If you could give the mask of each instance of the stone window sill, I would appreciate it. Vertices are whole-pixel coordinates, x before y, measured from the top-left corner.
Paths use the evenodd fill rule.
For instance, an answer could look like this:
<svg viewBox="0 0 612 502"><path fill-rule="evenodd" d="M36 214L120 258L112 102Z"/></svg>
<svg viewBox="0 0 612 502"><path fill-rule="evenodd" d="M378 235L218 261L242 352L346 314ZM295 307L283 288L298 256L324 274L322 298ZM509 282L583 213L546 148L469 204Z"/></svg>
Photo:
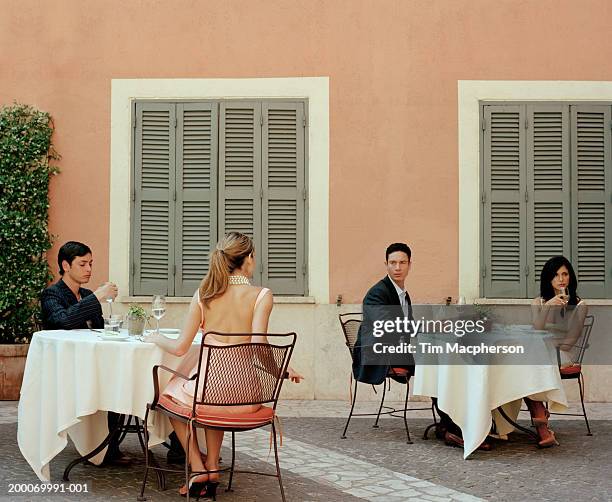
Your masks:
<svg viewBox="0 0 612 502"><path fill-rule="evenodd" d="M476 303L486 305L531 305L534 299L520 299L504 298L500 299L488 298L478 298L473 301ZM585 298L584 300L588 305L595 306L612 306L612 299L591 299Z"/></svg>
<svg viewBox="0 0 612 502"><path fill-rule="evenodd" d="M282 296L274 296L274 304L315 304L315 297ZM117 298L116 303L151 303L152 297L150 296L128 296ZM166 302L169 304L189 304L191 301L191 297L166 297Z"/></svg>

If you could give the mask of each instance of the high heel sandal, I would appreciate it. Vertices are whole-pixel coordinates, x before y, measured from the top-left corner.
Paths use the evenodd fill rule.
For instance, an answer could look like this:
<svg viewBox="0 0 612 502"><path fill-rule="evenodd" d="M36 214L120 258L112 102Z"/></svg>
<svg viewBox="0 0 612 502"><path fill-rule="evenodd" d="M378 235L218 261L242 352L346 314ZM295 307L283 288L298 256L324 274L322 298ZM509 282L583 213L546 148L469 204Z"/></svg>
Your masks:
<svg viewBox="0 0 612 502"><path fill-rule="evenodd" d="M549 436L544 439L540 439L538 442L538 447L542 448L546 448L559 445L558 441L556 439L555 434L552 430L547 428L546 426L546 430ZM539 430L538 429L538 434L540 438L542 437Z"/></svg>
<svg viewBox="0 0 612 502"><path fill-rule="evenodd" d="M538 443L538 447L542 448L546 448L554 446L559 446L559 442L557 441L553 431L550 431L550 436L546 439L540 440Z"/></svg>
<svg viewBox="0 0 612 502"><path fill-rule="evenodd" d="M200 496L203 498L210 498L214 501L216 501L216 493L219 482L217 481L209 481L205 483L206 485L206 489L205 493Z"/></svg>
<svg viewBox="0 0 612 502"><path fill-rule="evenodd" d="M205 489L207 494L209 481L207 480L205 481L192 481L189 486L189 497L197 500L203 496L203 492ZM179 490L179 495L186 498L188 492L182 493Z"/></svg>

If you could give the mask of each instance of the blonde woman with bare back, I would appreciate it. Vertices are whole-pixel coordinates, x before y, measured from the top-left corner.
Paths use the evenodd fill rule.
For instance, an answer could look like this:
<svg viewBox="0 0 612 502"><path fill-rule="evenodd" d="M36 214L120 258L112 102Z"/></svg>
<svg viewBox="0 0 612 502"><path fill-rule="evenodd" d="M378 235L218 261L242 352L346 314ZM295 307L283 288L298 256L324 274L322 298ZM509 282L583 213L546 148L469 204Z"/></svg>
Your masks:
<svg viewBox="0 0 612 502"><path fill-rule="evenodd" d="M185 356L180 371L191 377L197 372L199 355L189 349L199 329L223 333L266 333L270 314L273 307L273 295L269 289L252 286L249 281L255 268L254 245L249 236L232 231L219 241L211 256L209 271L192 299L184 326L178 339L174 340L155 333L148 336L146 341L153 342L166 351L178 356ZM185 451L189 452L189 461L193 471L214 471L219 469L219 455L224 432L205 428L207 454L203 462L196 435L191 435L191 442L187 451L188 424L171 419L172 425ZM194 398L196 380L188 381L174 377L162 393L182 405L191 406ZM210 473L195 477L189 487L190 497L214 497L218 483L219 473ZM247 336L243 338L209 335L206 342L215 345L224 345L249 342L267 342L266 336L254 337ZM247 405L243 406L224 407L224 414L256 412L262 405ZM303 377L289 367L289 378L298 384ZM180 490L181 495L186 495L188 488L183 486ZM203 355L203 365L206 360L206 350Z"/></svg>

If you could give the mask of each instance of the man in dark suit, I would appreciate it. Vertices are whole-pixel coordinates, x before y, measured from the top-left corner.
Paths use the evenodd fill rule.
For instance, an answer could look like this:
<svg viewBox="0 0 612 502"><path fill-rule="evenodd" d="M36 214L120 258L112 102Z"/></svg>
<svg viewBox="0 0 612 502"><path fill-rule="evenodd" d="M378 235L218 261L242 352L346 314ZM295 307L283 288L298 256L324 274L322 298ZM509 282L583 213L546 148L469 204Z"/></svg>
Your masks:
<svg viewBox="0 0 612 502"><path fill-rule="evenodd" d="M54 284L45 289L41 296L41 301L43 324L44 329L89 329L104 328L101 302L109 298L115 299L118 293L117 285L107 282L94 291L81 287L90 281L93 261L91 249L86 245L79 242L69 241L62 246L58 253L58 262L61 278ZM109 445L104 461L106 464L127 465L131 463L131 459L120 452L116 437ZM108 416L109 431L116 426L119 415L109 411Z"/></svg>
<svg viewBox="0 0 612 502"><path fill-rule="evenodd" d="M403 336L406 343L411 333L401 333L388 332L379 338L374 336L374 321L392 321L399 317L404 317L413 320L411 299L405 288L405 281L411 267L411 249L404 243L393 243L386 249L385 260L387 275L368 290L363 301L363 321L359 329L358 336L353 353L353 374L357 381L374 385L382 384L387 376L405 384L414 373L414 358L408 353L402 361L394 360L392 365L384 356L375 356L370 348L377 342L397 344ZM461 430L448 415L438 409L436 397L431 399L441 420L436 428L436 435L450 445L462 447ZM485 442L480 449L490 449L490 445Z"/></svg>
<svg viewBox="0 0 612 502"><path fill-rule="evenodd" d="M363 300L363 321L359 329L357 340L354 348L353 373L356 380L370 384L377 385L383 382L388 375L395 377L402 383L414 373L414 361L411 355L407 355L403 364L393 364L393 371L385 356L378 357L372 353L371 348L376 342L393 341L394 336L398 342L400 337L409 335L399 335L395 333L387 333L381 338L374 337L373 326L375 321L391 321L397 318L407 317L412 320L412 312L411 301L404 284L411 265L411 250L405 243L394 243L387 247L385 255L386 276L369 289Z"/></svg>

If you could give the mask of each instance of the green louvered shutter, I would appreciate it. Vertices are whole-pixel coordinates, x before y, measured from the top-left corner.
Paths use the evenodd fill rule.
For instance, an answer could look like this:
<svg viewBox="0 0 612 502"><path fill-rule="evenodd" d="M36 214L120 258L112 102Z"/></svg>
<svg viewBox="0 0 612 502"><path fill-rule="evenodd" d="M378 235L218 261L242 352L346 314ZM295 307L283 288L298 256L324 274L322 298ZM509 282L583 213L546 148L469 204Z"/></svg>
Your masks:
<svg viewBox="0 0 612 502"><path fill-rule="evenodd" d="M176 261L175 296L191 296L198 287L202 279L208 271L210 250L217 240L217 186L218 104L211 102L183 103L177 105L176 163L177 167L176 220L175 230L176 242Z"/></svg>
<svg viewBox="0 0 612 502"><path fill-rule="evenodd" d="M526 186L525 135L525 107L518 105L486 105L484 109L484 171L482 200L484 229L483 242L483 259L484 293L485 297L500 298L509 297L520 298L526 295L526 226L526 211L525 190Z"/></svg>
<svg viewBox="0 0 612 502"><path fill-rule="evenodd" d="M540 284L540 273L545 262L552 256L563 255L569 258L571 253L570 218L570 166L569 106L561 104L535 104L526 106L527 116L527 188L528 192L527 219L528 297L539 296Z"/></svg>
<svg viewBox="0 0 612 502"><path fill-rule="evenodd" d="M221 103L220 110L219 143L219 202L218 206L219 218L219 238L229 231L238 231L253 237L256 249L256 258L261 264L261 198L262 194L261 181L261 103L253 101L230 101ZM261 268L257 267L253 277L254 284L261 284Z"/></svg>
<svg viewBox="0 0 612 502"><path fill-rule="evenodd" d="M274 293L288 295L304 295L306 267L305 258L305 201L306 197L305 184L305 112L303 103L293 102L269 102L263 104L262 157L262 182L263 190L262 213L262 242L263 284L272 289Z"/></svg>
<svg viewBox="0 0 612 502"><path fill-rule="evenodd" d="M588 298L608 298L612 296L612 283L611 278L612 264L612 174L610 132L611 115L610 106L598 105L576 105L571 107L572 147L573 178L572 183L572 200L573 242L572 262L578 277L580 297Z"/></svg>
<svg viewBox="0 0 612 502"><path fill-rule="evenodd" d="M148 295L157 294L174 295L173 267L174 261L174 207L172 198L175 188L175 105L166 103L137 103L135 111L135 162L133 208L134 221L132 238L133 274L132 286L134 295Z"/></svg>

